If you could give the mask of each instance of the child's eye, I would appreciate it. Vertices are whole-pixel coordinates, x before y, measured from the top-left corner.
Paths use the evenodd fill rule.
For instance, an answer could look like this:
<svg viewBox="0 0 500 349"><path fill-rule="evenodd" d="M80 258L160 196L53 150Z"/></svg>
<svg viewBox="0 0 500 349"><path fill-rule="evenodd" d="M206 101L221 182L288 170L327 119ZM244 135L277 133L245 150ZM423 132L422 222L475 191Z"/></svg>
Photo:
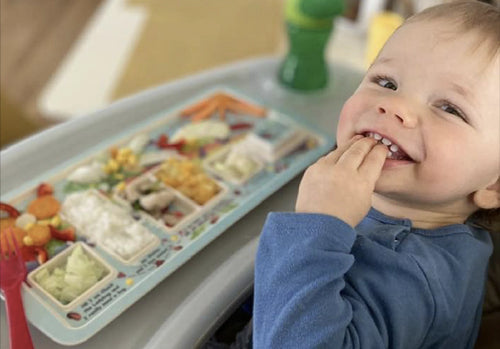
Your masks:
<svg viewBox="0 0 500 349"><path fill-rule="evenodd" d="M466 118L462 111L459 108L448 102L442 102L442 103L439 107L440 109L449 114L454 115L466 121Z"/></svg>
<svg viewBox="0 0 500 349"><path fill-rule="evenodd" d="M372 81L376 83L380 86L386 88L388 88L392 90L397 90L397 87L395 83L390 79L386 77L382 76L375 76Z"/></svg>

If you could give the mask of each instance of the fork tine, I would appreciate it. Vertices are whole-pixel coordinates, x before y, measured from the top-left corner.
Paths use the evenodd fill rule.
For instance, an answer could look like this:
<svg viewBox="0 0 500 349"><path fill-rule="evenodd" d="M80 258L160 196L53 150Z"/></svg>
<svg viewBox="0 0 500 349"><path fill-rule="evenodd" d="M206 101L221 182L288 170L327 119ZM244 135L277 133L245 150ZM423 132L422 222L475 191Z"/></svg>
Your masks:
<svg viewBox="0 0 500 349"><path fill-rule="evenodd" d="M7 260L7 258L10 252L9 245L8 229L7 229L4 234L3 237L0 242L1 246L0 247L0 261L2 262L6 262Z"/></svg>
<svg viewBox="0 0 500 349"><path fill-rule="evenodd" d="M10 235L14 245L14 249L16 253L17 256L20 256L20 249L13 231L12 228L9 229Z"/></svg>
<svg viewBox="0 0 500 349"><path fill-rule="evenodd" d="M6 244L6 258L10 259L10 257L12 253L12 245L11 247L12 241L12 229L10 228L8 228L6 232L5 238Z"/></svg>
<svg viewBox="0 0 500 349"><path fill-rule="evenodd" d="M7 230L6 239L6 248L7 252L6 255L10 261L11 258L14 258L17 254L18 249L16 249L17 242L14 235L12 228L8 228ZM16 244L13 249L13 244Z"/></svg>

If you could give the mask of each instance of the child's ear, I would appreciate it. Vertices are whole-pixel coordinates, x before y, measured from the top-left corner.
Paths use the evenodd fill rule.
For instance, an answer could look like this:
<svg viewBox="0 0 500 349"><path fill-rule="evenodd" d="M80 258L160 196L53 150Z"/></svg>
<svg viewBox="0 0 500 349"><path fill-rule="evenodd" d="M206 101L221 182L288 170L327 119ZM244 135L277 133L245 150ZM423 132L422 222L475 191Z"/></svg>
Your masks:
<svg viewBox="0 0 500 349"><path fill-rule="evenodd" d="M500 176L495 183L483 189L476 191L473 195L473 200L476 205L481 209L494 209L500 207Z"/></svg>

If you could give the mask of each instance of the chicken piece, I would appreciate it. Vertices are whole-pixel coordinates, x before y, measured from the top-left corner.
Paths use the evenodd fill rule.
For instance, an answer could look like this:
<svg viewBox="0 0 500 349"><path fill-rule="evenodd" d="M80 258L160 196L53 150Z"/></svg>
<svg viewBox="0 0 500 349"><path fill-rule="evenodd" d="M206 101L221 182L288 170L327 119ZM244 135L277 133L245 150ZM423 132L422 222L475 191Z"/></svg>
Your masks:
<svg viewBox="0 0 500 349"><path fill-rule="evenodd" d="M155 192L142 196L139 200L141 207L148 211L161 210L167 207L175 198L174 194L167 190L163 190L161 191Z"/></svg>

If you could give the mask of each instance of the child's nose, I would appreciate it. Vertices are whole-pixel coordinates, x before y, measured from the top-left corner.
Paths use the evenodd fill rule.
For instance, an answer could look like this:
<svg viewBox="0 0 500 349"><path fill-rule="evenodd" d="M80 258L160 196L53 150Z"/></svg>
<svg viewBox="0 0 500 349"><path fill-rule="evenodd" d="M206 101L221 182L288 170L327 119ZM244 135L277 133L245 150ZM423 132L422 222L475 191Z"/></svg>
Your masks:
<svg viewBox="0 0 500 349"><path fill-rule="evenodd" d="M394 117L398 120L405 126L411 128L415 127L417 123L417 119L415 113L411 111L403 101L398 100L394 99L382 101L377 107L377 112L382 116L387 116Z"/></svg>

